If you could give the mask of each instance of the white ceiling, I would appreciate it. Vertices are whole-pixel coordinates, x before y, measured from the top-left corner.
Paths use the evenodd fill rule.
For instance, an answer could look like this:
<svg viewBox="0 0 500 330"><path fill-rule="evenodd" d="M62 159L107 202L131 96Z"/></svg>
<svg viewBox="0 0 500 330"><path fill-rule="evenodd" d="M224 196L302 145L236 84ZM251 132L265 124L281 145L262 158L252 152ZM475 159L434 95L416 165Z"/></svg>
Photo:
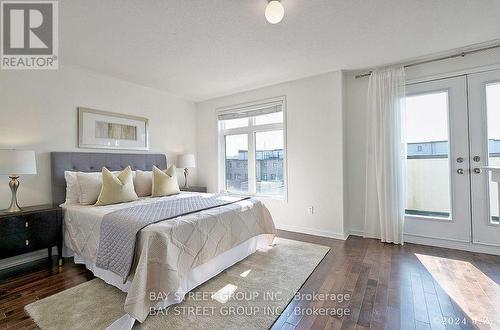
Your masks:
<svg viewBox="0 0 500 330"><path fill-rule="evenodd" d="M280 24L270 25L263 16L267 0L60 0L60 57L63 64L77 65L137 83L171 92L186 98L197 101L329 71L343 69L358 69L390 63L500 38L500 0L282 0L285 10L285 18Z"/></svg>

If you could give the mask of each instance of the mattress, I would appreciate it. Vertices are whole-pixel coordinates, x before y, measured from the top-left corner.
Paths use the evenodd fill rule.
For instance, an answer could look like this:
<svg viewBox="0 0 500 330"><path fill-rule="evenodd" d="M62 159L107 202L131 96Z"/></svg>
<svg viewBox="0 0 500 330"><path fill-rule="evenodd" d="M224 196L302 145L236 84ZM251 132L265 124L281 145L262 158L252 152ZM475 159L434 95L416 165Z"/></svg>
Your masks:
<svg viewBox="0 0 500 330"><path fill-rule="evenodd" d="M139 232L133 267L126 283L121 285L94 267L99 246L101 221L104 215L117 210L146 203L153 203L161 199L182 198L196 194L186 192L178 195L158 198L143 198L133 202L99 207L75 205L64 206L64 238L66 255L76 254L75 260L82 262L98 276L128 293L124 309L129 316L141 322L146 318L150 309L157 306L157 302L148 301L149 292L156 291L176 293L181 287L192 289L182 281L203 265L208 265L219 256L247 243L253 238L259 237L259 244L271 244L276 233L273 221L267 208L259 201L254 199L244 200L231 204L179 217L147 226ZM213 269L208 268L203 274L213 273ZM241 259L242 253L236 253ZM252 242L253 250L257 247ZM202 279L207 276L197 276Z"/></svg>

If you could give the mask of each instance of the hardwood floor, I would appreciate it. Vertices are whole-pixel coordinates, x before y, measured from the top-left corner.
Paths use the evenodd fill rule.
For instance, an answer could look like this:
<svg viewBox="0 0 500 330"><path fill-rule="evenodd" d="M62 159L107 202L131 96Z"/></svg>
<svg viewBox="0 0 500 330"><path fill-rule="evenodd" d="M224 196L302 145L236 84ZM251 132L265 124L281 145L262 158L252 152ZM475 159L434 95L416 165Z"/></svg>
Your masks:
<svg viewBox="0 0 500 330"><path fill-rule="evenodd" d="M343 241L281 231L279 236L330 246L332 248L299 291L303 299L294 299L275 323L272 329L477 329L500 329L500 257L482 254L410 244L403 247L353 236ZM30 303L92 279L92 274L83 267L67 261L62 268L56 267L50 268L44 263L34 263L0 272L0 329L36 329L36 326L24 312L24 306ZM330 294L309 299L314 294Z"/></svg>
<svg viewBox="0 0 500 330"><path fill-rule="evenodd" d="M327 300L305 301L293 300L275 324L273 329L321 329L325 328L344 329L500 329L500 257L482 254L411 244L407 244L403 247L390 244L381 243L377 240L350 236L346 241L334 240L293 233L282 233L284 237L332 246L331 250L300 290L302 292L314 292L350 295L350 299L342 302ZM340 310L346 312L344 317L325 315L308 315L314 312L335 312ZM302 314L295 315L296 308L306 308Z"/></svg>
<svg viewBox="0 0 500 330"><path fill-rule="evenodd" d="M76 265L69 261L61 268L57 266L49 267L44 259L44 261L29 264L23 267L18 267L0 272L0 329L36 329L37 327L30 318L24 311L24 306L30 303L54 294L87 281L93 278L93 274L80 265ZM56 265L57 261L52 263Z"/></svg>

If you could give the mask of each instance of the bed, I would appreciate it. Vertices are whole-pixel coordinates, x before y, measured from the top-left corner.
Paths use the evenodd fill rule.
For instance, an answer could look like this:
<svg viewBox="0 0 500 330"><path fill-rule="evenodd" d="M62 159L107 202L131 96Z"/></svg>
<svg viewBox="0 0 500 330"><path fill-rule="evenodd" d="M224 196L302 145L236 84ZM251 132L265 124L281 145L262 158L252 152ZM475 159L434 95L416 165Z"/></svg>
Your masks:
<svg viewBox="0 0 500 330"><path fill-rule="evenodd" d="M132 267L125 279L114 272L97 266L99 247L102 243L101 228L103 220L110 214L114 214L118 211L142 208L154 209L163 203L182 203L194 198L213 198L211 194L184 192L178 195L157 198L147 197L131 202L104 206L63 205L64 223L64 256L74 256L75 263L84 264L97 277L127 293L123 317L115 321L109 328L114 329L131 328L135 321L143 322L150 312L182 301L186 293L261 248L266 248L272 244L276 231L271 215L265 206L258 200L237 198L223 205L180 216L148 225L139 231L136 239ZM74 171L91 172L99 171L104 166L113 171L118 171L130 165L133 170L150 170L153 165L166 169L167 161L165 155L159 154L75 153L53 152L51 157L53 202L62 205L66 199L64 171Z"/></svg>

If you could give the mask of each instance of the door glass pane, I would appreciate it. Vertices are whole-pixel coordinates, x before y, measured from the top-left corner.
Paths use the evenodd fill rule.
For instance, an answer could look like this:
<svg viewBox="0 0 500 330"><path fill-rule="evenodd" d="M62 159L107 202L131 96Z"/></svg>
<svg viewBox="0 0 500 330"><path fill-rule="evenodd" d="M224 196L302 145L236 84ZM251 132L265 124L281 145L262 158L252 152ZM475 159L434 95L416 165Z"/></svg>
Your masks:
<svg viewBox="0 0 500 330"><path fill-rule="evenodd" d="M226 165L225 167L226 173L226 190L233 192L248 192L248 134L239 134L237 135L229 135L225 136L225 153L226 157L225 161Z"/></svg>
<svg viewBox="0 0 500 330"><path fill-rule="evenodd" d="M487 124L488 148L489 157L488 162L488 166L500 167L500 82L490 84L486 85ZM491 221L498 223L499 221L499 204L498 187L500 179L500 174L497 176L490 171L489 172L490 184L489 188L490 198L490 211Z"/></svg>
<svg viewBox="0 0 500 330"><path fill-rule="evenodd" d="M434 92L406 97L406 118L407 162L406 185L407 193L406 214L450 218L450 180L448 122L448 92Z"/></svg>
<svg viewBox="0 0 500 330"><path fill-rule="evenodd" d="M263 195L284 196L284 165L283 161L284 157L284 149L283 130L276 130L278 131L256 132L256 187L257 193Z"/></svg>

